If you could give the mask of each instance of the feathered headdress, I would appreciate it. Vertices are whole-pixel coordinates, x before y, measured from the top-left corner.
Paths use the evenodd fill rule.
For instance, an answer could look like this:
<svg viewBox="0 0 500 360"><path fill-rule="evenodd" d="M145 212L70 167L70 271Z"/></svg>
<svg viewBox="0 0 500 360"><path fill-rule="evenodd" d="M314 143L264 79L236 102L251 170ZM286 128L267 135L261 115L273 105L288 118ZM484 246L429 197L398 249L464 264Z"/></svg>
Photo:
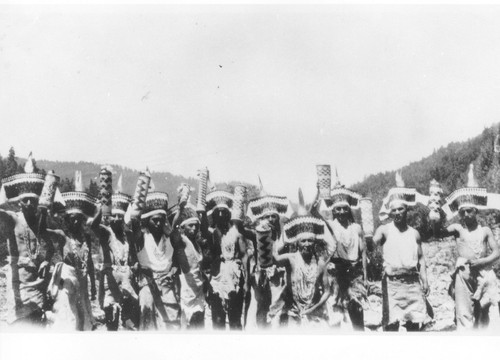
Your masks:
<svg viewBox="0 0 500 360"><path fill-rule="evenodd" d="M291 243L307 239L320 240L324 240L324 224L323 220L312 216L305 207L303 195L301 189L299 189L299 207L297 212L297 216L287 221L284 225L285 241Z"/></svg>

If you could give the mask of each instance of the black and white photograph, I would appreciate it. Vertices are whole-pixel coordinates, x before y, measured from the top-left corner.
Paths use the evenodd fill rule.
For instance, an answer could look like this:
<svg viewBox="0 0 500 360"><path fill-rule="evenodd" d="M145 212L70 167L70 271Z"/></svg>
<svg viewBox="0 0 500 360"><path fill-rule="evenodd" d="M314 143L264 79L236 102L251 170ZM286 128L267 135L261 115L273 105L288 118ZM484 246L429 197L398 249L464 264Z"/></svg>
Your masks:
<svg viewBox="0 0 500 360"><path fill-rule="evenodd" d="M71 336L71 343L104 336L113 341L133 336L178 339L189 348L191 338L231 341L230 333L258 348L259 339L288 336L290 349L316 336L327 345L345 337L358 341L409 337L476 336L498 341L500 321L500 6L493 4L313 4L152 4L18 4L3 2L0 13L0 346L13 336ZM234 356L246 351L232 343ZM323 353L318 343L313 351Z"/></svg>

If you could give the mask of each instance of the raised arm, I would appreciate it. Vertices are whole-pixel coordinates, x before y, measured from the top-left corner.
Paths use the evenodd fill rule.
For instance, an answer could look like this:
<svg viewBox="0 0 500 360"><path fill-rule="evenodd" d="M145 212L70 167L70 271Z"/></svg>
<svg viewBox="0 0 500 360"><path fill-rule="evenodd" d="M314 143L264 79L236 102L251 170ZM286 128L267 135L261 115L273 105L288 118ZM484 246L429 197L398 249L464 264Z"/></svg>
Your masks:
<svg viewBox="0 0 500 360"><path fill-rule="evenodd" d="M102 220L102 209L100 206L97 214L94 218L90 219L89 220L89 226L93 232L97 231Z"/></svg>
<svg viewBox="0 0 500 360"><path fill-rule="evenodd" d="M238 226L238 231L247 239L252 240L250 241L255 242L256 238L256 235L253 229L246 228L244 225L243 221L239 220L232 220L233 224L236 224L237 228Z"/></svg>
<svg viewBox="0 0 500 360"><path fill-rule="evenodd" d="M179 228L181 221L181 213L183 210L186 204L185 202L181 202L183 203L179 203L179 208L173 219L172 224L172 231L175 232L179 232Z"/></svg>
<svg viewBox="0 0 500 360"><path fill-rule="evenodd" d="M16 216L14 212L6 210L0 208L0 226L8 227L9 228L14 229L16 221L15 220L15 216Z"/></svg>
<svg viewBox="0 0 500 360"><path fill-rule="evenodd" d="M237 250L239 255L239 259L241 260L245 277L245 285L244 290L247 291L249 290L250 279L249 274L249 266L247 246L247 242L243 235L242 234L238 232L237 246ZM238 231L238 229L235 225L235 231Z"/></svg>
<svg viewBox="0 0 500 360"><path fill-rule="evenodd" d="M57 244L57 248L62 259L64 258L64 248L66 241L66 236L62 230L58 229L46 229L41 233L40 234L41 238L46 242L50 242L54 245L55 244Z"/></svg>
<svg viewBox="0 0 500 360"><path fill-rule="evenodd" d="M284 247L284 241L278 242L280 241L275 241L273 244L273 257L276 264L276 265L281 266L286 266L286 267L290 266L290 264L291 254L286 253L284 254L280 254L280 252ZM263 237L272 236L272 232L271 231L265 232L260 232L260 230L257 234L258 238Z"/></svg>
<svg viewBox="0 0 500 360"><path fill-rule="evenodd" d="M438 223L431 223L433 235L436 238L443 238L451 236L458 237L460 233L461 225L457 224L452 224L445 228L440 222L436 222Z"/></svg>
<svg viewBox="0 0 500 360"><path fill-rule="evenodd" d="M9 241L15 241L15 237L14 230L16 222L15 217L15 213L1 209L0 210L0 244ZM10 247L9 250L10 253Z"/></svg>
<svg viewBox="0 0 500 360"><path fill-rule="evenodd" d="M209 226L208 217L206 211L197 210L197 213L199 217L200 221L200 233L203 238L207 239L211 237L211 233L209 230Z"/></svg>

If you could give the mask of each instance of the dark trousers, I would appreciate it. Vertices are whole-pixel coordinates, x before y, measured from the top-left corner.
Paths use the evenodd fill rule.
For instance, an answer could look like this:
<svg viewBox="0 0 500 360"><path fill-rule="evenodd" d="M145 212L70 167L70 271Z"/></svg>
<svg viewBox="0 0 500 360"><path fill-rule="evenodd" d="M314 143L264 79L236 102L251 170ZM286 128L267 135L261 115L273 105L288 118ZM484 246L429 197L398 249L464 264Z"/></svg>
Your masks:
<svg viewBox="0 0 500 360"><path fill-rule="evenodd" d="M227 301L227 312L224 306L221 297L217 294L213 294L211 301L212 317L212 321L214 329L223 330L225 329L226 317L229 322L229 326L231 330L242 330L242 325L241 320L243 308L244 293L242 288L237 292L231 292Z"/></svg>
<svg viewBox="0 0 500 360"><path fill-rule="evenodd" d="M188 330L200 330L204 329L205 325L205 313L204 311L201 311L193 313L189 322L186 326L187 331Z"/></svg>

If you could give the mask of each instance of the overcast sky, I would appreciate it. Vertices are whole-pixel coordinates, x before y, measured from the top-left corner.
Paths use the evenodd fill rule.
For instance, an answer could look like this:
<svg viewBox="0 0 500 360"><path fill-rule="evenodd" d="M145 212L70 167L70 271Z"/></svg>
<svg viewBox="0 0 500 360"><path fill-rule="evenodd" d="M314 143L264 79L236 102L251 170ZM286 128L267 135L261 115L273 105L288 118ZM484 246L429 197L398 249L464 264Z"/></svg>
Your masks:
<svg viewBox="0 0 500 360"><path fill-rule="evenodd" d="M208 166L214 181L239 180L255 183L259 173L268 192L283 193L296 198L296 189L302 186L307 199L315 195L315 165L325 163L337 166L342 181L348 185L376 172L395 169L431 154L434 148L479 135L484 127L500 121L500 7L428 6L266 6L201 6L11 7L4 5L0 9L0 155L6 156L11 145L24 158L31 149L37 159L85 161L120 164L138 169L164 170L193 177L199 167Z"/></svg>

